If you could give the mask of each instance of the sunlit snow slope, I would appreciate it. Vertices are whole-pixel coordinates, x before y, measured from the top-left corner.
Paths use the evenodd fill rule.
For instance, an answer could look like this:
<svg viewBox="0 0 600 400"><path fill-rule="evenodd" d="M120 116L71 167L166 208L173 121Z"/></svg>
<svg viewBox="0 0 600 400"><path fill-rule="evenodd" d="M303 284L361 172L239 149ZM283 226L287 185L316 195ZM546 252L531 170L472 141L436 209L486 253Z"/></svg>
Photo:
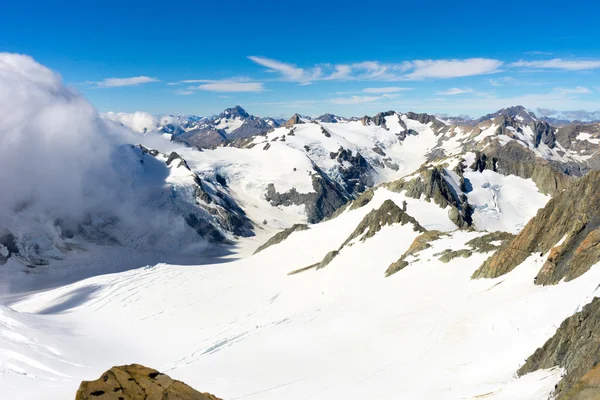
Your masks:
<svg viewBox="0 0 600 400"><path fill-rule="evenodd" d="M17 312L2 308L0 343L3 379L0 389L3 398L69 398L82 379L96 376L109 366L135 361L163 370L176 378L229 399L252 397L267 399L395 398L398 394L411 399L461 399L490 394L490 398L544 399L560 376L559 370L542 372L516 380L512 377L525 358L553 333L558 324L592 298L596 290L600 272L597 266L580 279L550 287L533 286L533 278L546 258L534 256L510 274L495 280L470 280L470 276L487 254L479 254L442 264L435 255L443 250L464 248L464 242L481 234L474 232L454 232L418 255L419 260L390 278L383 278L384 269L418 236L410 224L385 226L373 237L344 248L325 269L291 275L287 273L313 263L344 241L369 210L378 207L387 196L382 193L366 206L292 235L289 239L254 256L226 264L191 267L159 265L118 274L97 277L45 293L33 295L13 305Z"/></svg>

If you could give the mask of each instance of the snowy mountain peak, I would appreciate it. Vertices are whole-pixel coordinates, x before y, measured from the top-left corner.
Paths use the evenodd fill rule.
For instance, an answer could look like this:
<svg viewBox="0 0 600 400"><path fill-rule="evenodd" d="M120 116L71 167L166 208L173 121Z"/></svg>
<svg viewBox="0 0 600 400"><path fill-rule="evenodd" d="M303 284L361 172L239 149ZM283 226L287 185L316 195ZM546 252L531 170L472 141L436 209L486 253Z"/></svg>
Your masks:
<svg viewBox="0 0 600 400"><path fill-rule="evenodd" d="M216 118L218 119L223 118L230 119L237 118L242 119L246 119L250 117L250 114L244 109L241 106L237 105L235 107L229 108L228 108Z"/></svg>
<svg viewBox="0 0 600 400"><path fill-rule="evenodd" d="M501 109L494 113L488 114L480 118L477 122L482 122L486 120L493 119L502 116L513 118L521 122L525 123L529 123L537 120L536 115L528 111L525 107L519 105Z"/></svg>

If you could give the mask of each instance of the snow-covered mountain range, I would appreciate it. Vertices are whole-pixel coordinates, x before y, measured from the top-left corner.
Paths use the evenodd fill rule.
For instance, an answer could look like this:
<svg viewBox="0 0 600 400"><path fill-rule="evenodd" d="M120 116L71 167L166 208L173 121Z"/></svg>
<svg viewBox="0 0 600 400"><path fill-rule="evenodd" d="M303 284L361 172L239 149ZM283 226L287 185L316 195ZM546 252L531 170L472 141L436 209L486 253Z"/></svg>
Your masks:
<svg viewBox="0 0 600 400"><path fill-rule="evenodd" d="M11 118L0 119L0 185L5 193L0 199L0 398L71 398L81 380L94 377L113 365L140 362L224 398L298 399L371 398L444 399L546 399L552 394L564 399L587 382L600 358L595 331L600 314L595 298L600 282L600 190L600 123L553 125L518 105L470 121L422 113L387 111L371 116L345 118L329 114L314 118L294 114L288 121L252 116L238 105L212 117L111 113L100 115L83 97L64 86L56 74L25 56L1 55L0 110ZM568 317L586 322L579 324L564 322Z"/></svg>

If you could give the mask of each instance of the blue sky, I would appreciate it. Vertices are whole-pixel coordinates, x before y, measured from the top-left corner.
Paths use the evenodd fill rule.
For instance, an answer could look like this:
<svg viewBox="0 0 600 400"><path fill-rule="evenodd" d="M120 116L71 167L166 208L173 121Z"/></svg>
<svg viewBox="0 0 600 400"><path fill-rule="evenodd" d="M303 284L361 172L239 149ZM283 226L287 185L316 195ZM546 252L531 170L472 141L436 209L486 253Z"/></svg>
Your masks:
<svg viewBox="0 0 600 400"><path fill-rule="evenodd" d="M387 109L436 113L481 115L506 106L521 104L531 109L594 111L600 109L600 31L592 16L599 15L600 5L590 1L503 2L485 1L373 1L369 2L315 1L292 2L192 1L149 2L145 1L9 1L0 6L0 50L27 54L61 74L66 82L81 92L101 111L212 114L237 103L256 115L288 116L295 112L312 115L330 112L348 116L370 114Z"/></svg>

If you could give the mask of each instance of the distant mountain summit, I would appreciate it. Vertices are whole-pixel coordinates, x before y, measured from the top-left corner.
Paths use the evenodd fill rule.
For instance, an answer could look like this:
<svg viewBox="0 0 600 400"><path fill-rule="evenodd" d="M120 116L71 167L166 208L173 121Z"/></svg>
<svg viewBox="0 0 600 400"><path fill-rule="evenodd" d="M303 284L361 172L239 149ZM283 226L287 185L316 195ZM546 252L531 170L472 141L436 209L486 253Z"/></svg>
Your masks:
<svg viewBox="0 0 600 400"><path fill-rule="evenodd" d="M511 107L504 108L494 113L488 114L476 120L477 124L500 116L504 116L513 118L521 122L525 123L529 123L537 120L536 115L528 111L525 107L519 105Z"/></svg>

